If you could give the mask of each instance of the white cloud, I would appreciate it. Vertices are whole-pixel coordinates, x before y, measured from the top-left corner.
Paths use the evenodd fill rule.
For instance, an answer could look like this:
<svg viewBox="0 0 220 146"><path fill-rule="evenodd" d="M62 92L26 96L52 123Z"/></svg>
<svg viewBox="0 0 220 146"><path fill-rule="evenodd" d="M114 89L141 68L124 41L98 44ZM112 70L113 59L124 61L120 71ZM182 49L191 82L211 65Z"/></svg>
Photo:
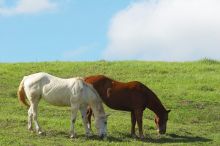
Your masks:
<svg viewBox="0 0 220 146"><path fill-rule="evenodd" d="M131 4L125 9L120 11L112 18L108 34L109 40L108 46L103 53L103 58L112 60L117 59L115 60L129 59L152 60L177 61L196 60L204 57L208 57L216 59L220 59L220 0L143 0Z"/></svg>
<svg viewBox="0 0 220 146"><path fill-rule="evenodd" d="M49 0L18 0L15 6L7 6L4 0L0 0L0 15L4 15L8 16L20 14L29 14L38 13L44 11L56 9L57 5L56 3Z"/></svg>

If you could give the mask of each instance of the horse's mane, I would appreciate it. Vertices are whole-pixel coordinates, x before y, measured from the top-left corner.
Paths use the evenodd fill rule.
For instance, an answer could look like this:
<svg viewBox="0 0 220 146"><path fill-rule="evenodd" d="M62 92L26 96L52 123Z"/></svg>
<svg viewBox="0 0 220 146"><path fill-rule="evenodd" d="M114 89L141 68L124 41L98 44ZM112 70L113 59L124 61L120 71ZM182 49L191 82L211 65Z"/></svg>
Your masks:
<svg viewBox="0 0 220 146"><path fill-rule="evenodd" d="M84 81L84 78L82 77L75 77L76 80L80 80Z"/></svg>

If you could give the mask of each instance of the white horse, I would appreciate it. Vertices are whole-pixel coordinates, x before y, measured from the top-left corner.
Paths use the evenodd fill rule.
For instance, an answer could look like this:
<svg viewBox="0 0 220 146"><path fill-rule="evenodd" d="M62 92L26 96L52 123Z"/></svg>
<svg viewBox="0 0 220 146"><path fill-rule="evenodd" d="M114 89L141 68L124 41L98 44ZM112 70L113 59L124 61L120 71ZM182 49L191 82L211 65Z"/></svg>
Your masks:
<svg viewBox="0 0 220 146"><path fill-rule="evenodd" d="M35 127L38 134L44 134L38 122L37 118L37 114L38 104L41 98L41 97L50 104L58 106L71 106L71 128L70 133L71 138L75 138L76 134L74 130L74 125L76 118L78 109L80 110L82 115L86 136L90 136L91 134L90 127L88 127L88 120L86 115L87 107L89 104L94 112L96 127L100 137L102 138L106 136L107 132L107 118L105 114L101 99L96 91L92 85L86 83L83 79L79 77L67 79L62 79L43 72L29 75L24 77L20 84L18 91L18 97L20 101L24 104L29 107L28 114L28 129L32 132L32 120L34 121ZM30 105L25 101L25 95L29 101Z"/></svg>

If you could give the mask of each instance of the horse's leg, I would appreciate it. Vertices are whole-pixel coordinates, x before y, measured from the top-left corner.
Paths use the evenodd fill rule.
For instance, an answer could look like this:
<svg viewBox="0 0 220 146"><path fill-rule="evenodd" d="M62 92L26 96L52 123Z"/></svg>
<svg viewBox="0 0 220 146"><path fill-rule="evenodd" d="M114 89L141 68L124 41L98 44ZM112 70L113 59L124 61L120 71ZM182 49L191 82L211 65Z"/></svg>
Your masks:
<svg viewBox="0 0 220 146"><path fill-rule="evenodd" d="M79 108L79 104L71 104L71 125L70 134L70 138L75 138L76 136L75 130L74 129L74 125L76 120L77 114Z"/></svg>
<svg viewBox="0 0 220 146"><path fill-rule="evenodd" d="M33 131L32 122L33 115L32 106L30 106L28 112L28 129L29 131Z"/></svg>
<svg viewBox="0 0 220 146"><path fill-rule="evenodd" d="M45 134L44 133L41 128L39 124L37 118L37 116L38 112L37 114L38 110L38 106L39 100L35 100L33 103L33 100L31 104L32 104L33 118L33 120L35 124L35 126L37 133L41 135L41 134Z"/></svg>
<svg viewBox="0 0 220 146"><path fill-rule="evenodd" d="M139 110L135 110L135 116L137 120L138 127L139 131L139 135L142 140L144 137L143 133L142 122L143 110L137 109Z"/></svg>
<svg viewBox="0 0 220 146"><path fill-rule="evenodd" d="M91 136L91 132L89 127L87 126L89 125L86 113L87 111L87 105L81 105L80 110L82 117L83 122L86 134L87 137L90 137Z"/></svg>
<svg viewBox="0 0 220 146"><path fill-rule="evenodd" d="M131 136L135 138L138 136L136 135L135 132L136 119L135 114L133 110L131 113Z"/></svg>
<svg viewBox="0 0 220 146"><path fill-rule="evenodd" d="M91 119L93 112L92 114L92 110L91 107L88 107L87 110L87 114L86 114L88 122L88 125L87 125L90 130L91 131L92 131L91 126Z"/></svg>

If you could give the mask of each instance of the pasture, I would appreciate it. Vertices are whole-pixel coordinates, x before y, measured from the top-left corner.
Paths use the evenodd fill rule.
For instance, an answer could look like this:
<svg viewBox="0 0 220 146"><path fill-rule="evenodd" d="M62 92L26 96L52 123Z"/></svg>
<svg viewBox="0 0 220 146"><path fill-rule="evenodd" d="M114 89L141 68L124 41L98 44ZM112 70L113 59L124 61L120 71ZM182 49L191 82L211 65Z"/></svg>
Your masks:
<svg viewBox="0 0 220 146"><path fill-rule="evenodd" d="M175 63L134 61L110 62L103 61L93 62L52 62L30 63L0 63L0 145L4 146L11 145L31 146L46 145L56 146L89 145L137 145L146 145L151 146L161 144L166 146L171 145L220 145L220 62L208 59L193 62ZM69 139L70 115L70 111L68 107L58 107L50 105L42 100L39 105L39 121L43 128L46 132L46 136L40 136L35 133L30 133L27 129L27 109L19 104L16 93L20 82L24 75L27 75L42 71L47 72L58 77L67 78L79 76L86 76L98 74L103 74L117 80L124 82L134 80L140 81L146 85L156 93L163 104L167 109L171 109L169 116L167 131L166 135L160 136L157 133L154 122L154 114L147 109L144 113L143 118L143 127L145 138L144 140L136 139L130 137L130 129L131 125L130 118L130 113L110 109L105 106L106 113L111 114L108 119L108 138L104 140L99 139L94 127L94 118L92 124L92 128L95 135L88 139L85 137L83 124L79 111L76 124L77 139ZM136 126L136 133L138 132Z"/></svg>

